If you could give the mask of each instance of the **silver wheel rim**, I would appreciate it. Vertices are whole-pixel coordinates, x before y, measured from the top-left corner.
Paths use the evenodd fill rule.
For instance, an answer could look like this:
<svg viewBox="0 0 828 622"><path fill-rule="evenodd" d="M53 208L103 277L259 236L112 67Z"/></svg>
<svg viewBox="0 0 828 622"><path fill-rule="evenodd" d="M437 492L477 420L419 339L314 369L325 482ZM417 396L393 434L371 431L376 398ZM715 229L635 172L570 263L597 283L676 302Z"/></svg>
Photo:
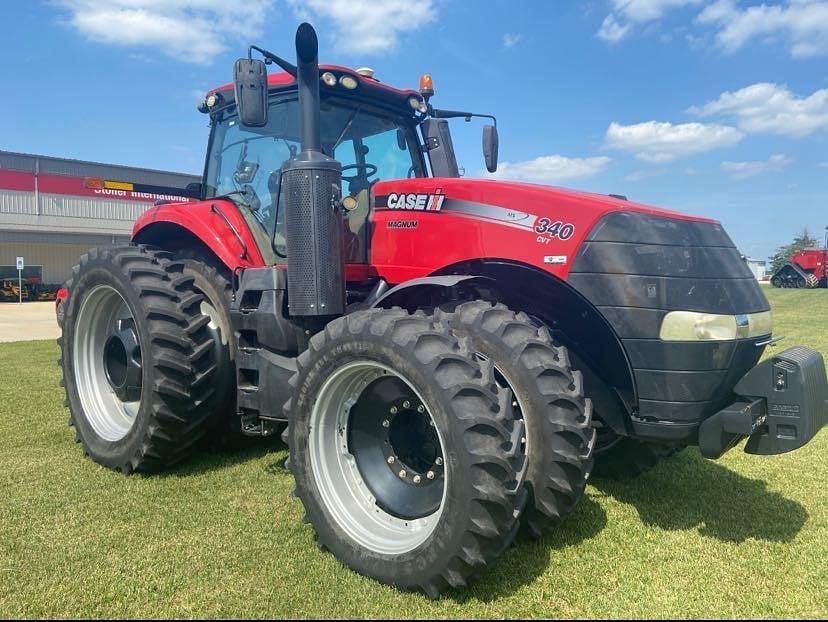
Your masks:
<svg viewBox="0 0 828 622"><path fill-rule="evenodd" d="M85 418L99 437L110 442L118 441L125 437L134 425L140 406L141 400L121 400L111 386L105 362L104 352L109 340L122 321L134 323L134 318L122 295L109 285L99 285L91 290L82 302L75 325L73 352L73 363L75 383ZM134 352L126 355L133 356Z"/></svg>
<svg viewBox="0 0 828 622"><path fill-rule="evenodd" d="M341 367L324 382L311 413L308 446L313 477L326 510L339 526L357 544L374 552L387 555L398 555L414 550L425 542L435 530L444 511L448 484L448 468L444 474L442 499L436 512L418 519L401 519L380 508L362 476L348 445L350 410L366 387L376 379L389 375L403 381L422 403L426 404L411 382L385 365L368 360L352 362ZM445 442L437 428L437 434L443 455L445 455Z"/></svg>

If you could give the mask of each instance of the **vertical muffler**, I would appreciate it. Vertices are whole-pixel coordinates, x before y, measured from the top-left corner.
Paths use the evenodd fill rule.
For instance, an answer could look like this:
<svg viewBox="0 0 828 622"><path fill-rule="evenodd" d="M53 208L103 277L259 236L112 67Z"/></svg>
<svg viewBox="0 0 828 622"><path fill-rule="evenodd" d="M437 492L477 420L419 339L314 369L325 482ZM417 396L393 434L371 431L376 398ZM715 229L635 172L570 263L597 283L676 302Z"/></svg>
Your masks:
<svg viewBox="0 0 828 622"><path fill-rule="evenodd" d="M322 152L320 129L320 108L318 54L318 41L316 33L309 23L301 23L296 34L298 100L301 126L301 151L286 162L282 169L282 183L285 189L286 242L288 259L288 303L290 316L331 316L345 314L345 281L343 251L343 226L339 206L341 195L341 164Z"/></svg>

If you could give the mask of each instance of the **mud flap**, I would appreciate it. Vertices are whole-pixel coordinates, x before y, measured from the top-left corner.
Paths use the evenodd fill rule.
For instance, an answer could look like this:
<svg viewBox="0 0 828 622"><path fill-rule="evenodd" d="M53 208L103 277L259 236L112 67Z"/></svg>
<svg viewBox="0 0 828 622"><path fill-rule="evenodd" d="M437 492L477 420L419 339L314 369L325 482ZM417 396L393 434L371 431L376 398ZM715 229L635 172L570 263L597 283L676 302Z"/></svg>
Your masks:
<svg viewBox="0 0 828 622"><path fill-rule="evenodd" d="M781 454L797 449L812 439L828 420L828 383L822 354L797 345L757 365L741 379L734 389L739 399L703 422L699 430L699 447L705 457L718 458L742 439L748 437L744 452L754 454Z"/></svg>

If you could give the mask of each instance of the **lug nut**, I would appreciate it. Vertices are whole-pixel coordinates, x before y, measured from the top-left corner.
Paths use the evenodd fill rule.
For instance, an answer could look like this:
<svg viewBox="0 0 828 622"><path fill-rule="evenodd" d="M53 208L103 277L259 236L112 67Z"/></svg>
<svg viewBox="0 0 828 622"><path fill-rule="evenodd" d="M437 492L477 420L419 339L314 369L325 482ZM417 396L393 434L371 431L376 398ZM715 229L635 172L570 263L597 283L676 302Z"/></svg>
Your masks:
<svg viewBox="0 0 828 622"><path fill-rule="evenodd" d="M398 475L401 479L405 479L405 478L407 474L405 470L400 470L398 474Z"/></svg>
<svg viewBox="0 0 828 622"><path fill-rule="evenodd" d="M387 420L383 420L382 425L385 428L389 428L390 424L390 421L386 419Z"/></svg>
<svg viewBox="0 0 828 622"><path fill-rule="evenodd" d="M435 473L432 471L428 471L426 475L426 476L429 480L433 480L435 477Z"/></svg>
<svg viewBox="0 0 828 622"><path fill-rule="evenodd" d="M419 484L421 481L421 477L420 475L416 475L413 477L413 481L415 484Z"/></svg>
<svg viewBox="0 0 828 622"><path fill-rule="evenodd" d="M437 464L439 466L443 464L443 458L439 456L435 459L435 464Z"/></svg>
<svg viewBox="0 0 828 622"><path fill-rule="evenodd" d="M395 457L393 456L388 456L387 461L388 464L393 464L395 461Z"/></svg>
<svg viewBox="0 0 828 622"><path fill-rule="evenodd" d="M402 405L403 405L404 408L409 408L410 406L410 402L407 400L405 400Z"/></svg>
<svg viewBox="0 0 828 622"><path fill-rule="evenodd" d="M417 412L420 413L424 413L425 411L425 409L423 405L421 403L417 408Z"/></svg>
<svg viewBox="0 0 828 622"><path fill-rule="evenodd" d="M398 410L396 406L392 406L389 411L393 416L393 414L397 414Z"/></svg>

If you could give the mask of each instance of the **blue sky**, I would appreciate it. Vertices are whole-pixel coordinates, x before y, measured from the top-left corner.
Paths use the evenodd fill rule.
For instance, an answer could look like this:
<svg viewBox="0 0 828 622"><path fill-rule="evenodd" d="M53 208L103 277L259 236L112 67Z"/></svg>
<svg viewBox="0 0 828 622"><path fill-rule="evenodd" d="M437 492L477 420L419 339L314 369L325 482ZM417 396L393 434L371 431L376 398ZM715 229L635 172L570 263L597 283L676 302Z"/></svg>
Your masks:
<svg viewBox="0 0 828 622"><path fill-rule="evenodd" d="M420 73L431 72L436 85L435 105L497 114L501 140L499 176L629 196L634 200L720 219L745 254L762 259L806 226L820 238L828 220L828 0L587 0L383 0L52 0L41 2L3 3L0 75L6 94L6 119L0 149L201 173L208 130L205 117L194 110L199 95L212 86L230 81L233 61L252 41L288 56L299 19L309 19L319 30L322 62L375 67L378 79L415 88ZM457 152L468 177L481 175L480 124L453 123Z"/></svg>

